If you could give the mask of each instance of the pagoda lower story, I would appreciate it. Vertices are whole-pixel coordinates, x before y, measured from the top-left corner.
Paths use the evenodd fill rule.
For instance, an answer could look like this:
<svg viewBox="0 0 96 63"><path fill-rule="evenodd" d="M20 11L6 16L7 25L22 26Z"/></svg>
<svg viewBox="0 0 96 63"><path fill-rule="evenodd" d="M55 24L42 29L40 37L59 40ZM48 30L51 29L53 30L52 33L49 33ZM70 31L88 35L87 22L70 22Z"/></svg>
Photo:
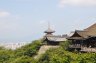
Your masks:
<svg viewBox="0 0 96 63"><path fill-rule="evenodd" d="M45 36L44 39L44 44L49 45L58 45L62 42L63 42L67 40L65 36L57 36L53 35L51 36Z"/></svg>

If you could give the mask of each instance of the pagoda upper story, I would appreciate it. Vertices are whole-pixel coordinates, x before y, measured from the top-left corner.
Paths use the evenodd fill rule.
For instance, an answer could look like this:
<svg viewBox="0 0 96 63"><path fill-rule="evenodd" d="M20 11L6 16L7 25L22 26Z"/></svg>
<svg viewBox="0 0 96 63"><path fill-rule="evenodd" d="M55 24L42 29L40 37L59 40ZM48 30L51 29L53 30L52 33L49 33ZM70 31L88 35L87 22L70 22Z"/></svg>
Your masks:
<svg viewBox="0 0 96 63"><path fill-rule="evenodd" d="M50 24L48 24L48 29L45 31L43 32L46 33L46 36L52 36L54 32L55 34L55 31L50 28Z"/></svg>

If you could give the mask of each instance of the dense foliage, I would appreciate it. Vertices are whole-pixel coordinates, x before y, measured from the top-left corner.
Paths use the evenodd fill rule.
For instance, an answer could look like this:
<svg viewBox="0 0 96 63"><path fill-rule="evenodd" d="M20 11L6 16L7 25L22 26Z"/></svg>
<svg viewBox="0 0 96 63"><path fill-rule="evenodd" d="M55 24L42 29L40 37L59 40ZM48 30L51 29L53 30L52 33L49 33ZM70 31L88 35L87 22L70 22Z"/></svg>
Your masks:
<svg viewBox="0 0 96 63"><path fill-rule="evenodd" d="M33 41L33 42L18 49L14 50L8 50L1 47L0 48L0 63L96 63L96 53L84 53L70 52L66 49L68 49L68 45L71 43L67 42L69 41L61 43L59 48L53 49L49 49L48 52L47 50L45 54L41 55L41 57L36 59L34 59L34 56L37 55L38 49L39 51L40 46L42 46L42 40L35 40L37 41Z"/></svg>
<svg viewBox="0 0 96 63"><path fill-rule="evenodd" d="M31 43L27 45L23 46L20 48L15 50L11 50L5 49L1 47L0 48L0 63L35 63L35 61L33 57L35 56L33 55L36 55L39 49L42 44L40 43L43 41L39 40L36 40Z"/></svg>
<svg viewBox="0 0 96 63"><path fill-rule="evenodd" d="M51 49L49 50L43 55L42 56L38 61L38 63L96 63L96 53L75 53L67 51L64 51L64 49L60 47L61 48L55 49Z"/></svg>
<svg viewBox="0 0 96 63"><path fill-rule="evenodd" d="M68 41L65 42L61 43L59 48L53 49L49 49L51 50L45 51L47 52L43 55L42 56L38 61L37 63L96 63L96 53L82 53L74 51L75 52L69 52L68 50L68 46L72 43Z"/></svg>

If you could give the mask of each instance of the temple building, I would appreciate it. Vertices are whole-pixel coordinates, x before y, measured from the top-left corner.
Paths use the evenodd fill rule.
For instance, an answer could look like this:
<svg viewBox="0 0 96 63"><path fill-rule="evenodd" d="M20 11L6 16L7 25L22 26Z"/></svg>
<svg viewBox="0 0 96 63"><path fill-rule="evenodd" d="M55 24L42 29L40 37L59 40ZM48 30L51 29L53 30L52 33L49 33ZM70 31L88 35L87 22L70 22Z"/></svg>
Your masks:
<svg viewBox="0 0 96 63"><path fill-rule="evenodd" d="M47 30L43 32L45 33L44 40L43 44L50 45L58 45L62 42L66 41L67 39L66 40L67 36L68 35L61 35L63 36L59 35L54 35L52 34L56 32L50 28L50 25L49 25Z"/></svg>
<svg viewBox="0 0 96 63"><path fill-rule="evenodd" d="M70 40L72 42L70 46L68 47L73 50L75 49L83 52L96 52L96 48L95 50L96 46L96 23L91 26L83 30L75 30L75 32L67 39Z"/></svg>

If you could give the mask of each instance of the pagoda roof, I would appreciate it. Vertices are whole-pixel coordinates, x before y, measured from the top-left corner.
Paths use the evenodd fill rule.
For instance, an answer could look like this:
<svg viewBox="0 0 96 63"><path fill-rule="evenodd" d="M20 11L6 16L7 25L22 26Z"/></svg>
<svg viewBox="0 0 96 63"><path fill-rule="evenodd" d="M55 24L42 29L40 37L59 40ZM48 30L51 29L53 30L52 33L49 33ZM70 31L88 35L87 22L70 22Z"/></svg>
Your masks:
<svg viewBox="0 0 96 63"><path fill-rule="evenodd" d="M55 31L50 28L49 28L44 32L47 33L54 33Z"/></svg>

